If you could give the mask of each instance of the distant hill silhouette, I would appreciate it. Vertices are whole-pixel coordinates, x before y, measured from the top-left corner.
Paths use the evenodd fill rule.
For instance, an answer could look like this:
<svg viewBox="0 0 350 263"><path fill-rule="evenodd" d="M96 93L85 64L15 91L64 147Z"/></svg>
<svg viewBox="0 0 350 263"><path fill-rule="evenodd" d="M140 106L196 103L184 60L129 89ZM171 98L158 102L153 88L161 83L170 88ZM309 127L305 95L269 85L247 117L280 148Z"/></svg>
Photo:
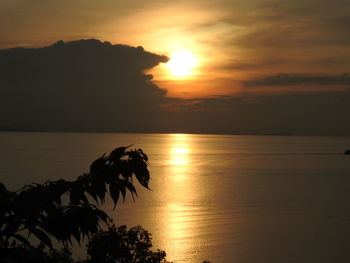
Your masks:
<svg viewBox="0 0 350 263"><path fill-rule="evenodd" d="M7 126L0 126L0 133L2 131L6 131L4 132L9 131L24 131L18 128Z"/></svg>

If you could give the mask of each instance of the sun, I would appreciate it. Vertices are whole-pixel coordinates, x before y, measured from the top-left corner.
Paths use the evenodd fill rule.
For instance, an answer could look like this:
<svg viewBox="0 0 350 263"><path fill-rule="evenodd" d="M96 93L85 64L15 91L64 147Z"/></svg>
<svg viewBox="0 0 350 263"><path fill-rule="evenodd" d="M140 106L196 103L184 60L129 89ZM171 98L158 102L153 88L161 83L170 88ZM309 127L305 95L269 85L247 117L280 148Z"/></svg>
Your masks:
<svg viewBox="0 0 350 263"><path fill-rule="evenodd" d="M180 50L182 51L177 51L172 54L168 63L166 64L168 69L173 76L179 78L190 76L194 74L194 69L197 65L198 63L196 58L192 52L190 51L184 50Z"/></svg>

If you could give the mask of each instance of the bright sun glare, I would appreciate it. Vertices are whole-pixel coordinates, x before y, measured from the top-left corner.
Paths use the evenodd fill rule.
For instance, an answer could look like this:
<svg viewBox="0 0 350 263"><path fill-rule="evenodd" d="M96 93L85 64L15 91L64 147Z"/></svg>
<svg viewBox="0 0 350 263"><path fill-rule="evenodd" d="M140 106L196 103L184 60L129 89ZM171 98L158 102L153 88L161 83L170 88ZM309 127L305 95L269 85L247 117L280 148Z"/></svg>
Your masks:
<svg viewBox="0 0 350 263"><path fill-rule="evenodd" d="M187 51L183 50L181 51L177 51L171 55L170 60L167 64L167 68L168 68L172 75L179 78L189 76L194 74L194 69L197 65L197 60L194 55L191 51Z"/></svg>

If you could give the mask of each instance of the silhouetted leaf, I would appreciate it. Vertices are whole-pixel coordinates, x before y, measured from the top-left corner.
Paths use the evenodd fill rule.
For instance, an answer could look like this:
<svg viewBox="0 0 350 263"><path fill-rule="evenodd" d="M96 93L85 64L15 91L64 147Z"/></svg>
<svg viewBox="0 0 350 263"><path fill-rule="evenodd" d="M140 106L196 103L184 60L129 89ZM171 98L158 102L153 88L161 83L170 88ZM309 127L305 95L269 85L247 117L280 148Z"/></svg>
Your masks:
<svg viewBox="0 0 350 263"><path fill-rule="evenodd" d="M135 174L137 179L141 185L148 189L149 189L148 184L149 184L150 176L149 172L147 168L143 168L137 167L135 171Z"/></svg>
<svg viewBox="0 0 350 263"><path fill-rule="evenodd" d="M38 228L32 228L34 229L30 229L31 234L32 233L40 240L46 245L51 248L52 248L52 244L51 240L45 232Z"/></svg>
<svg viewBox="0 0 350 263"><path fill-rule="evenodd" d="M5 225L4 229L1 230L1 236L9 237L15 234L18 230L21 224L20 218L19 218L15 216L8 216L10 217L6 217L4 221L5 221Z"/></svg>
<svg viewBox="0 0 350 263"><path fill-rule="evenodd" d="M75 238L79 245L80 245L81 238L81 234L78 228L75 228L71 230L71 232L74 238Z"/></svg>
<svg viewBox="0 0 350 263"><path fill-rule="evenodd" d="M125 150L131 146L133 146L131 145L133 144L129 145L125 147L119 147L115 149L110 153L109 158L111 161L115 163L118 162L121 157L125 155Z"/></svg>
<svg viewBox="0 0 350 263"><path fill-rule="evenodd" d="M118 178L118 172L117 168L113 165L114 166L107 166L103 174L100 175L103 175L104 181L108 184L114 181Z"/></svg>
<svg viewBox="0 0 350 263"><path fill-rule="evenodd" d="M125 161L118 163L119 170L121 174L123 177L123 178L127 179L131 178L132 174L132 168L130 162L126 161Z"/></svg>
<svg viewBox="0 0 350 263"><path fill-rule="evenodd" d="M84 195L85 190L84 186L80 183L78 182L74 182L72 185L70 192L70 202L73 204L77 204L81 201L87 204L88 202L89 204L87 197L86 199L85 193Z"/></svg>
<svg viewBox="0 0 350 263"><path fill-rule="evenodd" d="M116 183L118 182L112 182L111 184L110 182L109 188L109 192L112 199L114 203L114 205L113 210L114 210L118 201L119 197L119 190L120 192L119 185Z"/></svg>
<svg viewBox="0 0 350 263"><path fill-rule="evenodd" d="M144 153L142 149L138 149L138 152L147 163L148 161L148 156Z"/></svg>
<svg viewBox="0 0 350 263"><path fill-rule="evenodd" d="M105 184L104 180L101 179L100 176L94 176L93 180L91 182L91 190L95 191L96 194L99 198L101 202L101 204L103 204L105 199L106 188L106 184Z"/></svg>
<svg viewBox="0 0 350 263"><path fill-rule="evenodd" d="M79 184L77 183L73 183L73 184L69 193L70 197L70 203L74 204L78 204L80 199L80 196L83 190Z"/></svg>
<svg viewBox="0 0 350 263"><path fill-rule="evenodd" d="M132 174L132 171L130 163L126 161L122 162L121 162L117 165L119 166L119 170L121 174L123 177L123 178L127 179L131 178Z"/></svg>
<svg viewBox="0 0 350 263"><path fill-rule="evenodd" d="M97 216L102 222L107 223L109 220L109 216L102 210L96 208L95 212Z"/></svg>
<svg viewBox="0 0 350 263"><path fill-rule="evenodd" d="M124 180L118 180L118 185L120 190L122 194L123 200L123 202L125 202L126 192L126 187L124 182L126 181Z"/></svg>
<svg viewBox="0 0 350 263"><path fill-rule="evenodd" d="M28 245L29 247L30 245L30 244L28 240L24 237L18 234L15 234L11 236L24 244Z"/></svg>
<svg viewBox="0 0 350 263"><path fill-rule="evenodd" d="M54 237L59 241L63 243L67 243L67 241L70 241L71 231L70 224L71 222L65 219L64 215L64 211L66 208L66 206L61 206L63 207L58 207L56 213L47 217L42 219L42 223L38 224L40 225L38 226Z"/></svg>
<svg viewBox="0 0 350 263"><path fill-rule="evenodd" d="M93 198L96 203L98 203L97 195L96 190L91 186L89 186L85 188L86 192Z"/></svg>
<svg viewBox="0 0 350 263"><path fill-rule="evenodd" d="M134 194L137 195L136 189L132 183L128 181L125 181L125 185L128 190L129 190L132 195L133 201L134 199Z"/></svg>
<svg viewBox="0 0 350 263"><path fill-rule="evenodd" d="M8 193L8 192L5 186L3 186L5 185L0 182L0 195L3 195Z"/></svg>
<svg viewBox="0 0 350 263"><path fill-rule="evenodd" d="M101 172L105 169L106 165L106 161L105 154L93 162L92 163L90 166L90 172L93 173L97 173Z"/></svg>

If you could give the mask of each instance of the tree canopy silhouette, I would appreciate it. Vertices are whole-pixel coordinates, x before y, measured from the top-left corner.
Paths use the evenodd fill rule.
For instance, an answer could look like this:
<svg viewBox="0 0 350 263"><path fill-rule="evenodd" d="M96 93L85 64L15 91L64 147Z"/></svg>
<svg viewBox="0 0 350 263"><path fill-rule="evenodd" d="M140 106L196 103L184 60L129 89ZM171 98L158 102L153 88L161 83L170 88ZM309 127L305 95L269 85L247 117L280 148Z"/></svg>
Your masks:
<svg viewBox="0 0 350 263"><path fill-rule="evenodd" d="M149 189L150 174L148 170L148 157L141 149L135 150L128 150L130 146L116 148L108 155L104 154L90 164L90 172L82 175L72 182L61 179L56 181L48 181L43 184L30 184L14 192L7 189L4 184L0 183L0 250L1 262L16 263L125 263L171 263L166 260L166 252L161 250L152 251L151 234L140 226L134 227L128 230L125 226L116 227L106 213L99 208L105 201L106 196L110 196L114 203L114 209L119 200L125 200L128 191L133 199L137 194L133 181L134 176L143 188ZM88 257L84 260L74 260L69 247L74 239L80 244L86 238L88 239L87 248ZM53 247L52 239L56 240L64 246L59 251ZM40 244L36 247L31 244L30 236L36 237ZM103 223L107 225L107 229L102 228Z"/></svg>
<svg viewBox="0 0 350 263"><path fill-rule="evenodd" d="M105 231L100 231L92 237L87 246L87 252L90 257L92 263L113 263L117 262L124 263L170 263L165 259L166 255L165 251L158 250L153 252L151 249L152 245L151 238L151 234L140 226L137 226L127 230L126 226L115 227L113 224Z"/></svg>
<svg viewBox="0 0 350 263"><path fill-rule="evenodd" d="M148 156L140 149L136 150L128 150L130 146L116 148L109 155L105 154L93 162L90 167L90 172L80 176L74 181L67 181L62 179L55 181L48 181L43 184L30 184L15 192L9 190L0 182L0 240L1 244L7 244L11 238L28 245L29 245L28 237L32 235L47 246L52 248L52 237L64 245L71 244L74 238L79 244L85 237L89 238L101 229L101 223L107 223L109 219L108 215L99 208L105 201L106 193L110 196L114 203L114 209L121 196L124 202L128 191L133 197L138 194L133 183L133 176L144 187L149 189L150 174L147 167Z"/></svg>

